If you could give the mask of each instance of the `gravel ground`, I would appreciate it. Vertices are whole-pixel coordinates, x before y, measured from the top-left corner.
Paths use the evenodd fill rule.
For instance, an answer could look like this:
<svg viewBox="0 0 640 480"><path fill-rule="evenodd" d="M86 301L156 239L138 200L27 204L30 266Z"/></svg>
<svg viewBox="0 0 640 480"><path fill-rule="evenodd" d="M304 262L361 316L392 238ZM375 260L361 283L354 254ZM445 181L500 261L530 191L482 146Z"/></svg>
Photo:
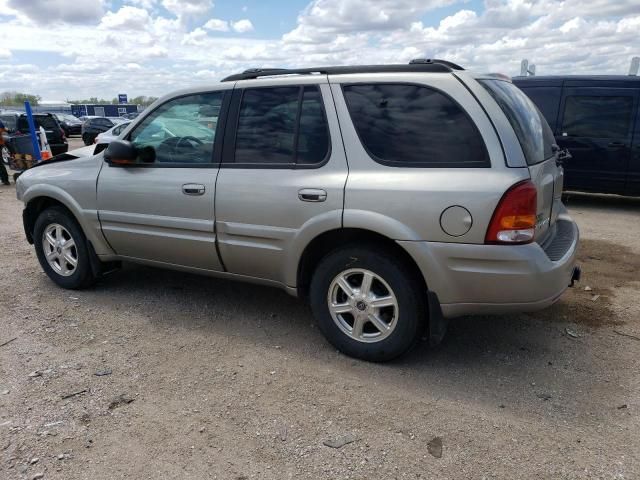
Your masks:
<svg viewBox="0 0 640 480"><path fill-rule="evenodd" d="M640 200L571 194L567 205L581 227L583 281L549 310L533 314L453 320L443 345L430 351L423 343L399 361L381 365L351 360L332 349L322 338L306 305L278 290L131 265L84 292L59 290L40 269L32 247L25 242L14 187L0 187L0 234L5 248L0 287L0 479L247 479L251 478L366 479L418 478L463 479L577 478L640 479L640 385L638 365L640 350Z"/></svg>

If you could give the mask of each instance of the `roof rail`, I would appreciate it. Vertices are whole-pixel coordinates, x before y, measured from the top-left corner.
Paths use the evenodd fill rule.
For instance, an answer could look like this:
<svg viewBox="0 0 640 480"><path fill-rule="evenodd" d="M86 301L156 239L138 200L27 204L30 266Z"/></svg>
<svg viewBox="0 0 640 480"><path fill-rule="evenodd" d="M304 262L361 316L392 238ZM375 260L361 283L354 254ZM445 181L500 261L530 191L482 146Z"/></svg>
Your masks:
<svg viewBox="0 0 640 480"><path fill-rule="evenodd" d="M455 70L465 70L461 67L451 62L435 59L416 59L407 64L369 65L341 66L313 67L296 69L274 68L252 68L238 74L234 74L222 79L223 82L253 79L266 76L288 75L301 74L343 74L366 73L407 72L426 72L449 73Z"/></svg>

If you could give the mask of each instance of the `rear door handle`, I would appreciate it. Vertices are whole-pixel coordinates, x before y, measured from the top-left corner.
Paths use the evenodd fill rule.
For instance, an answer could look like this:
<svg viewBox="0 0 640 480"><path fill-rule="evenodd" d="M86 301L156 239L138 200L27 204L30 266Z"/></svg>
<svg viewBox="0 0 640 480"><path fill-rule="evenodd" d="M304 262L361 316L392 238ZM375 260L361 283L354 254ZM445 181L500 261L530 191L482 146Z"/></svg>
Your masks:
<svg viewBox="0 0 640 480"><path fill-rule="evenodd" d="M199 196L204 194L205 192L205 186L201 184L195 184L189 183L191 184L184 184L182 187L182 192L187 195L195 196Z"/></svg>
<svg viewBox="0 0 640 480"><path fill-rule="evenodd" d="M320 189L316 189L306 188L307 189L302 189L298 191L298 196L300 200L308 202L323 202L327 199L327 194L325 190Z"/></svg>
<svg viewBox="0 0 640 480"><path fill-rule="evenodd" d="M622 142L618 142L614 141L615 142L610 142L608 145L608 147L621 148L626 146L626 144Z"/></svg>

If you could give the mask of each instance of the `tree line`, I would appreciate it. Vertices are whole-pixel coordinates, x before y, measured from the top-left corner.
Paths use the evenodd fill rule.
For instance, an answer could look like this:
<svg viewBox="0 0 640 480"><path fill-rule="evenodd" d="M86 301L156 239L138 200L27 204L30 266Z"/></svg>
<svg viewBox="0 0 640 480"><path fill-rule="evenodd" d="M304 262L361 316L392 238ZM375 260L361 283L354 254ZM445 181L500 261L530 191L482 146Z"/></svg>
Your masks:
<svg viewBox="0 0 640 480"><path fill-rule="evenodd" d="M38 106L41 96L12 91L7 91L0 94L0 107L22 107L25 101L29 101L32 106ZM92 98L77 100L67 100L67 103L74 104L119 104L118 97L108 100L96 97L90 97ZM151 96L138 96L133 98L128 98L128 103L147 106L154 102L158 98Z"/></svg>

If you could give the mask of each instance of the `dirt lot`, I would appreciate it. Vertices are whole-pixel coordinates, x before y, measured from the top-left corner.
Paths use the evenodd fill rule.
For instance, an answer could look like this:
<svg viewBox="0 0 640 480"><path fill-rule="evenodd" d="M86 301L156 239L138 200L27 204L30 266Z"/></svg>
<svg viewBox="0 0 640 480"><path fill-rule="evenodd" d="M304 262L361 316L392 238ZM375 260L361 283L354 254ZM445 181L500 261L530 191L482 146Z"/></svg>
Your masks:
<svg viewBox="0 0 640 480"><path fill-rule="evenodd" d="M552 308L541 313L500 317L464 318L452 322L444 344L432 351L423 344L397 362L381 365L358 362L337 353L322 339L306 305L278 290L135 266L105 278L91 291L71 292L59 289L42 273L32 247L26 243L21 228L20 207L12 187L0 187L0 235L4 248L0 289L0 479L201 479L298 478L319 479L464 478L483 479L581 478L640 479L640 281L640 200L571 195L567 204L582 229L583 281ZM349 441L339 449L323 444Z"/></svg>

